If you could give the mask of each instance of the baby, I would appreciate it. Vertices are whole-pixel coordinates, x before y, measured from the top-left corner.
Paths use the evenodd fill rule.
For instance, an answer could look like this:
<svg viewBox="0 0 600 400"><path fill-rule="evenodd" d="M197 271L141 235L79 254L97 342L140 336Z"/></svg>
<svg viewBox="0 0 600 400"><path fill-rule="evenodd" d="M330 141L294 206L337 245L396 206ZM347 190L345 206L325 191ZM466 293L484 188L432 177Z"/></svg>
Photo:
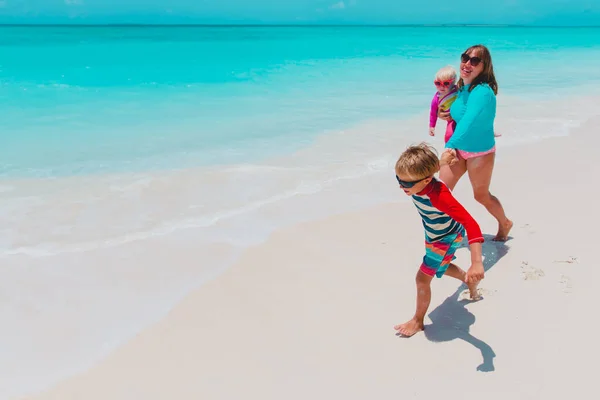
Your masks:
<svg viewBox="0 0 600 400"><path fill-rule="evenodd" d="M429 132L430 136L435 136L435 128L438 116L438 109L444 111L448 111L453 102L456 100L457 94L457 87L456 85L457 73L451 66L447 66L440 69L436 74L434 82L437 90L431 102L430 117ZM456 121L450 120L447 124L445 136L445 143L447 143L454 131L456 125Z"/></svg>

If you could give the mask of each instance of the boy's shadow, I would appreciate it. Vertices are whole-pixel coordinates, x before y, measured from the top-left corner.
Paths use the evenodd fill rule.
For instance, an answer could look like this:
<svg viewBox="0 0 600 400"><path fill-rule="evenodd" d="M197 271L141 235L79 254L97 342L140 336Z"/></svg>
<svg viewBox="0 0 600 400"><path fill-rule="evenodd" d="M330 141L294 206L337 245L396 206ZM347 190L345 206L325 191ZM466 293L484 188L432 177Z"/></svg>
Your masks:
<svg viewBox="0 0 600 400"><path fill-rule="evenodd" d="M471 344L481 351L483 362L477 367L477 371L490 372L495 370L493 361L495 356L493 349L485 342L471 335L469 331L470 327L475 321L475 316L464 307L473 301L468 300L459 300L461 293L468 288L463 284L440 305L428 314L433 324L425 326L424 332L428 340L435 342L447 342L457 339L461 339ZM483 245L484 264L484 268L487 273L504 255L506 255L509 249L504 242L492 242L493 236L489 235L485 235L485 241Z"/></svg>

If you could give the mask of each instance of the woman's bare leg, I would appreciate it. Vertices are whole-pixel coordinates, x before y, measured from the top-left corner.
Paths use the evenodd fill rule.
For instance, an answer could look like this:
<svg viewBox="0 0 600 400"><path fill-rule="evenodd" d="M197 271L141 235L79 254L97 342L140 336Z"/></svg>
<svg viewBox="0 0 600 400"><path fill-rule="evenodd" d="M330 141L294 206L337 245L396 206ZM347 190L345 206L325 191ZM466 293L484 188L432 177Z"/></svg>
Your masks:
<svg viewBox="0 0 600 400"><path fill-rule="evenodd" d="M480 157L471 158L466 161L466 166L473 190L474 198L488 210L496 219L499 225L498 232L494 240L499 241L507 241L509 233L513 225L512 221L508 219L500 202L496 197L491 194L489 190L495 159L495 153L491 153Z"/></svg>
<svg viewBox="0 0 600 400"><path fill-rule="evenodd" d="M439 179L446 184L447 187L451 190L453 190L457 183L467 170L467 166L466 161L462 159L458 159L458 160L453 166L445 165L441 166L439 174Z"/></svg>

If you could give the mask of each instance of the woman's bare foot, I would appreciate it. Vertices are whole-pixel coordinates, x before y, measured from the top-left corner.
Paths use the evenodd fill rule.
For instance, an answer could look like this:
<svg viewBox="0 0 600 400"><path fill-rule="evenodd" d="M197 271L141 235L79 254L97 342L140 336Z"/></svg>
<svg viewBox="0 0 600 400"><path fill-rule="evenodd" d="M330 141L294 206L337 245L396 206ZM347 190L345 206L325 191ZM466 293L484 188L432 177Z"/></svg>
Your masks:
<svg viewBox="0 0 600 400"><path fill-rule="evenodd" d="M497 234L493 241L497 241L504 242L508 240L508 235L513 226L513 222L511 220L507 219L505 223L500 225L499 224L499 229Z"/></svg>
<svg viewBox="0 0 600 400"><path fill-rule="evenodd" d="M398 325L394 326L394 329L404 336L408 337L412 336L418 332L424 330L424 325L423 321L420 321L414 318L409 321L405 323Z"/></svg>

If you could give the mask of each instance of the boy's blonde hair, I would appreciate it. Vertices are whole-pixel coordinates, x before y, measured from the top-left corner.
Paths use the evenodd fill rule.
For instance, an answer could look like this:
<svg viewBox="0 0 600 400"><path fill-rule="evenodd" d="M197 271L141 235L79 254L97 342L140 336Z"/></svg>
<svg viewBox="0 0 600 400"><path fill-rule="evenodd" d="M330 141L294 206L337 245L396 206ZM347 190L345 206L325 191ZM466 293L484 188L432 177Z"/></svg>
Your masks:
<svg viewBox="0 0 600 400"><path fill-rule="evenodd" d="M440 167L437 153L433 147L424 142L417 145L409 146L401 155L395 165L395 171L397 175L401 175L408 176L415 180L422 179L433 176L437 171L438 173Z"/></svg>
<svg viewBox="0 0 600 400"><path fill-rule="evenodd" d="M435 78L443 81L447 81L451 80L455 83L457 78L457 73L455 69L451 66L449 65L444 67L437 71Z"/></svg>

